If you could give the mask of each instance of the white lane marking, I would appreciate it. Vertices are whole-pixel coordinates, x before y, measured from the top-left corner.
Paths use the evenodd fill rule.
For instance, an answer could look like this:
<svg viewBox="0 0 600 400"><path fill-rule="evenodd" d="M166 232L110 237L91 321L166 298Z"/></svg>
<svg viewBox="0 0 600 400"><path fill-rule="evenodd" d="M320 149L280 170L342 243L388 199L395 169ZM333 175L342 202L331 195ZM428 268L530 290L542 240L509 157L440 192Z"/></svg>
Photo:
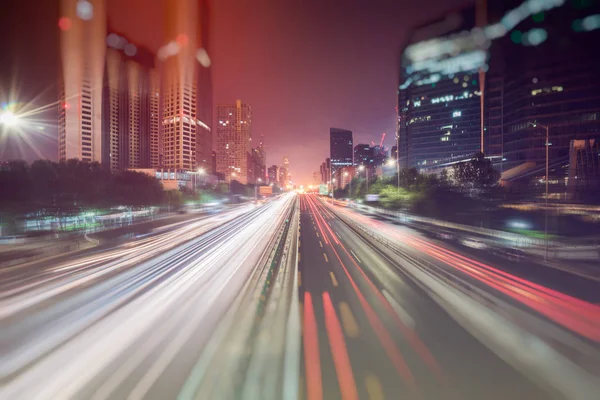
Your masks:
<svg viewBox="0 0 600 400"><path fill-rule="evenodd" d="M361 261L357 256L351 249L350 251L351 253L356 259L359 263L363 263Z"/></svg>
<svg viewBox="0 0 600 400"><path fill-rule="evenodd" d="M401 321L408 327L414 329L416 325L415 321L393 297L384 289L382 293L397 314Z"/></svg>

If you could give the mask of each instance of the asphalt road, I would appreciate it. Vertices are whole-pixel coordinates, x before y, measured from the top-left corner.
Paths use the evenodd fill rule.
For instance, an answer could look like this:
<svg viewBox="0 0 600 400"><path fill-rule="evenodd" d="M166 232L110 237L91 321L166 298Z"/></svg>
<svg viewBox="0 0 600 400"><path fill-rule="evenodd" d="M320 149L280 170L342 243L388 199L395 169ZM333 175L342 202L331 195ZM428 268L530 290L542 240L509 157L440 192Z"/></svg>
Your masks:
<svg viewBox="0 0 600 400"><path fill-rule="evenodd" d="M106 243L95 249L0 271L0 399L259 399L263 400L328 399L534 399L562 398L549 395L472 336L437 304L408 271L422 261L437 273L477 285L483 293L502 298L558 326L574 330L580 337L598 342L598 307L514 276L419 235L409 228L396 226L338 207L332 208L314 196L289 194L261 206L246 205L218 214L156 228L136 235L129 240ZM349 218L390 238L408 257L401 262L346 225ZM298 237L296 229L298 205L300 214ZM541 350L524 347L524 352Z"/></svg>
<svg viewBox="0 0 600 400"><path fill-rule="evenodd" d="M194 375L207 350L207 343L219 333L218 327L231 306L245 292L273 238L297 200L292 194L259 207L250 205L172 228L164 227L150 234L101 251L87 252L60 262L53 260L32 270L27 268L0 272L0 399L39 399L176 398L185 387L190 397L203 397L196 392Z"/></svg>
<svg viewBox="0 0 600 400"><path fill-rule="evenodd" d="M306 195L301 198L299 279L303 321L303 397L310 399L362 398L367 399L401 398L448 399L545 399L549 396L482 345L452 319L419 288L403 275L396 265L361 238L322 204L316 197Z"/></svg>

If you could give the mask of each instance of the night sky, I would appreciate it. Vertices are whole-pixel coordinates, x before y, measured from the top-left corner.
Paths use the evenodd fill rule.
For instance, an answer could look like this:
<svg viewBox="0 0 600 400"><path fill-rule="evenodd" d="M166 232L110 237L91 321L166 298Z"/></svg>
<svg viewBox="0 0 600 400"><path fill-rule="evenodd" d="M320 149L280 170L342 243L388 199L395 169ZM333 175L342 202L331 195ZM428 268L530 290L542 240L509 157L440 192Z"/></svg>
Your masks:
<svg viewBox="0 0 600 400"><path fill-rule="evenodd" d="M399 51L410 27L422 23L462 4L466 0L422 0L418 1L378 0L214 0L213 4L212 53L215 104L229 102L239 98L251 105L253 110L253 137L265 136L268 165L281 164L283 156L289 156L293 182L311 184L312 176L329 152L328 138L329 126L353 130L355 143L374 141L378 143L382 132L388 132L384 145L393 146ZM19 86L19 101L31 101L38 95L36 103L46 104L55 101L58 58L57 5L51 0L4 0L1 25L4 50L0 56L1 101L5 101L11 80ZM161 2L157 0L108 0L109 21L115 29L155 51L163 44L161 29ZM43 132L28 132L29 144L3 138L0 142L0 159L23 158L30 160L41 157L56 159L56 116L52 111L43 115L50 127ZM32 3L37 4L36 12L31 13Z"/></svg>

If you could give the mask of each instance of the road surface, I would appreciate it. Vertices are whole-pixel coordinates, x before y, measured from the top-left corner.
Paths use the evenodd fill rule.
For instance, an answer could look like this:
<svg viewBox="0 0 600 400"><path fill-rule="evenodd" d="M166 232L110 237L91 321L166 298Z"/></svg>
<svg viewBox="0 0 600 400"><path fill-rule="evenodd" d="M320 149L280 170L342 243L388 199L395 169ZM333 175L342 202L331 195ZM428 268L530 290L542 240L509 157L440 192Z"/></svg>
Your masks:
<svg viewBox="0 0 600 400"><path fill-rule="evenodd" d="M593 398L598 392L583 373L572 375L573 368L559 362L551 348L540 344L536 335L571 332L589 348L575 357L582 362L596 354L600 313L597 306L514 276L415 234L413 230L373 219L342 207L330 206L315 196L288 194L262 205L245 205L222 213L158 228L123 241L109 242L93 250L0 270L0 399L259 399L263 400L330 399L504 399ZM425 266L461 288L476 288L480 298L477 316L517 309L523 326L548 331L531 333L526 341L517 341L524 365L544 369L543 379L526 368L518 368L485 338L465 329L465 322L442 306L439 295L414 275ZM491 314L485 325L487 336L509 337L513 333L504 314ZM360 231L359 227L381 234L399 249L400 259ZM583 367L597 376L600 357ZM581 386L583 395L571 398L564 393L578 393ZM565 391L551 389L566 385Z"/></svg>
<svg viewBox="0 0 600 400"><path fill-rule="evenodd" d="M316 197L306 195L301 198L301 221L299 274L303 321L303 337L305 396L310 399L351 398L501 399L547 399L549 395L481 344L439 307L423 290L412 283L402 272L402 268L360 237ZM413 253L421 252L412 248Z"/></svg>

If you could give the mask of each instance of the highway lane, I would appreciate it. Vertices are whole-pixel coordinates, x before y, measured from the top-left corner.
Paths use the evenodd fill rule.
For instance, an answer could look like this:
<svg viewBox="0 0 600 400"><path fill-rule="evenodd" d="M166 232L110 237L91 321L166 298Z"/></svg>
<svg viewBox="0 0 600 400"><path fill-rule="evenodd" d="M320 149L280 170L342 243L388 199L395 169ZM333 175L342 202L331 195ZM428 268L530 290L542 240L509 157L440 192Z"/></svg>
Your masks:
<svg viewBox="0 0 600 400"><path fill-rule="evenodd" d="M302 304L304 356L303 368L304 396L309 399L351 398L500 399L543 399L549 396L478 342L451 318L419 288L399 272L396 265L363 240L325 207L316 197L305 195L301 197L301 239L299 269L300 283L300 300Z"/></svg>
<svg viewBox="0 0 600 400"><path fill-rule="evenodd" d="M295 201L295 195L291 194L261 207L249 207L139 239L103 252L97 252L53 267L22 282L9 279L3 282L0 300L0 398L38 398L42 399L87 398L176 398L202 354L206 343L213 335L222 317L246 285L264 254L275 233L284 221Z"/></svg>
<svg viewBox="0 0 600 400"><path fill-rule="evenodd" d="M381 235L391 242L404 254L419 262L423 262L437 274L456 280L462 281L493 295L518 308L522 308L548 319L562 329L573 332L596 345L600 342L600 305L585 300L562 292L559 288L545 285L535 280L524 278L522 274L511 273L511 271L487 262L485 257L481 258L473 256L472 252L465 251L421 237L408 227L395 225L365 216L345 207L336 207L336 212L344 217ZM588 284L595 284L590 280L586 280ZM583 279L578 276L572 279Z"/></svg>

